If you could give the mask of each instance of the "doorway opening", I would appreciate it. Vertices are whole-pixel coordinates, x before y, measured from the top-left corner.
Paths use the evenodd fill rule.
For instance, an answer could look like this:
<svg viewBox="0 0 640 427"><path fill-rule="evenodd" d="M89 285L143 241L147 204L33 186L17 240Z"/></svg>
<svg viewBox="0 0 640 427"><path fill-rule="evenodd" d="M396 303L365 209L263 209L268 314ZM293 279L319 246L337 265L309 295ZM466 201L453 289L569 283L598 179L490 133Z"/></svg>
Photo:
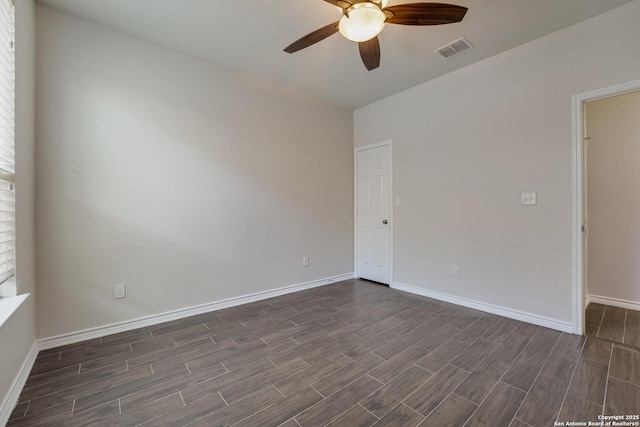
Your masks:
<svg viewBox="0 0 640 427"><path fill-rule="evenodd" d="M605 318L606 311L602 303L607 301L600 299L594 291L595 286L589 286L589 259L594 260L592 253L590 258L589 230L590 218L588 212L592 209L594 230L598 230L598 240L593 233L594 247L601 253L606 240L602 240L602 225L606 217L598 213L623 208L612 206L599 206L597 210L589 206L589 193L593 199L591 205L598 200L607 200L597 195L607 193L598 188L598 193L594 193L596 186L589 191L589 176L600 186L607 185L610 191L614 192L620 189L615 185L611 185L611 179L599 171L600 175L596 174L594 169L588 174L588 164L594 167L593 157L589 163L589 154L593 149L590 132L594 132L595 120L591 122L591 130L587 125L590 111L595 115L595 106L604 107L609 106L595 101L613 100L615 97L640 91L640 80L630 82L574 96L573 101L574 123L573 131L574 139L574 186L573 190L574 202L574 327L576 334L595 335ZM638 308L633 303L628 307L622 307L623 298L611 298L610 320L618 323L621 319L623 330L626 317L626 308ZM607 270L602 268L601 258L597 258L598 270L593 284L602 282L602 272ZM600 145L598 148L601 155L607 147ZM602 337L613 341L614 336ZM617 342L624 342L623 334ZM597 318L598 326L593 325ZM591 304L589 312L586 308Z"/></svg>

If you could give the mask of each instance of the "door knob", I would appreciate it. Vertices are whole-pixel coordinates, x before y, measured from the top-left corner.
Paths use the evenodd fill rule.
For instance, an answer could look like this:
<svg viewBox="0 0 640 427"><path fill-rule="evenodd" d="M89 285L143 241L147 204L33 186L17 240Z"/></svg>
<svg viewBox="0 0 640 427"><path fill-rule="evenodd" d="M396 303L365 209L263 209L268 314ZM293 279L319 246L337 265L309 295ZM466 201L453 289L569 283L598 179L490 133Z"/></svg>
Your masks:
<svg viewBox="0 0 640 427"><path fill-rule="evenodd" d="M388 220L384 219L383 221L382 219L382 223L386 225L387 223L388 225Z"/></svg>

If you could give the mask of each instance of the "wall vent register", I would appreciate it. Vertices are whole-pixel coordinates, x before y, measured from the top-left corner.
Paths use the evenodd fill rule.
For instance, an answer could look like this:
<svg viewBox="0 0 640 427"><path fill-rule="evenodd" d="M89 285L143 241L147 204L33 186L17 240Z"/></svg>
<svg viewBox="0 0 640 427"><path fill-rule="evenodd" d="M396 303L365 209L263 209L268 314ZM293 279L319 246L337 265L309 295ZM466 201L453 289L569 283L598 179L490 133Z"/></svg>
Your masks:
<svg viewBox="0 0 640 427"><path fill-rule="evenodd" d="M473 48L473 46L466 38L462 37L446 45L439 48L434 51L439 54L445 58L449 58L465 51Z"/></svg>

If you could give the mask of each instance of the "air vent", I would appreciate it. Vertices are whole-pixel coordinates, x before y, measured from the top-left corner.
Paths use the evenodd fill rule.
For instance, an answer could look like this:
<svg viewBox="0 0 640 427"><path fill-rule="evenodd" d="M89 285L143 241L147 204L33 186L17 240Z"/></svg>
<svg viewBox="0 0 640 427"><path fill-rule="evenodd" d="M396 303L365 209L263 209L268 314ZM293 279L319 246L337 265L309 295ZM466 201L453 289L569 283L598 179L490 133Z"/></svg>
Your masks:
<svg viewBox="0 0 640 427"><path fill-rule="evenodd" d="M467 50L474 48L467 39L462 37L446 45L441 47L434 51L438 53L445 58L449 58Z"/></svg>

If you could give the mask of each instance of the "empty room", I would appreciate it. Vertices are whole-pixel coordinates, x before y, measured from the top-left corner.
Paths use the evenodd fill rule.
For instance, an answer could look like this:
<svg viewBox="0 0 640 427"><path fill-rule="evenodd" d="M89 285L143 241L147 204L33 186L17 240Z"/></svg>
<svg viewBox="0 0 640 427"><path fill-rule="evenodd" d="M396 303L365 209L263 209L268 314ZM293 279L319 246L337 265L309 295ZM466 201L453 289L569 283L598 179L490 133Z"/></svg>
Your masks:
<svg viewBox="0 0 640 427"><path fill-rule="evenodd" d="M640 203L637 194L640 166L640 0L504 0L434 3L397 0L0 0L0 236L0 426L503 426L640 425Z"/></svg>

